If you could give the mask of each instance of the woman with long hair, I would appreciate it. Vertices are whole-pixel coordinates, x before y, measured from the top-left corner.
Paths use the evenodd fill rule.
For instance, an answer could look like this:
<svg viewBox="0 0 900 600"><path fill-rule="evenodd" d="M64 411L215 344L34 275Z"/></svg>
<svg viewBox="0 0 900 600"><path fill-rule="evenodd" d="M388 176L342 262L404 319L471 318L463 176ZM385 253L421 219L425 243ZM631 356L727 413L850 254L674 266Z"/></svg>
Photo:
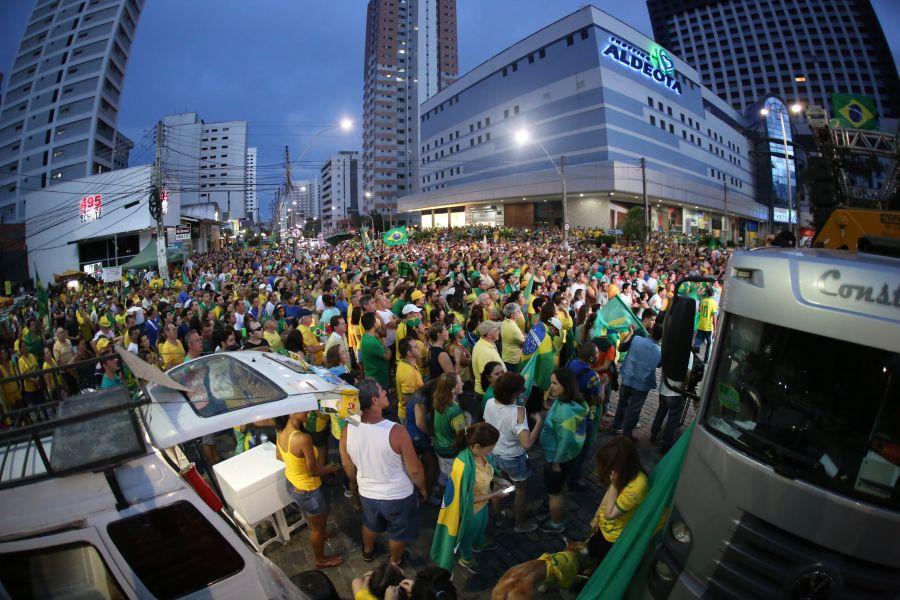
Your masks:
<svg viewBox="0 0 900 600"><path fill-rule="evenodd" d="M454 445L458 431L464 430L468 423L467 415L459 405L458 398L463 389L462 382L458 374L444 373L438 378L432 398L433 414L433 444L438 457L441 472L448 476L453 460L459 451Z"/></svg>
<svg viewBox="0 0 900 600"><path fill-rule="evenodd" d="M428 343L429 341L427 364L428 376L433 379L438 377L443 373L459 373L461 368L460 361L461 349L456 347L452 356L446 349L450 339L449 328L442 322L438 321L433 324L428 331Z"/></svg>
<svg viewBox="0 0 900 600"><path fill-rule="evenodd" d="M572 473L575 460L581 451L586 437L586 420L588 409L583 400L576 377L572 371L566 368L561 368L552 372L548 398L551 402L541 437L541 444L544 450L546 462L544 472L545 487L549 496L550 518L541 525L541 531L553 533L563 533L565 529L564 519L565 509L565 485Z"/></svg>
<svg viewBox="0 0 900 600"><path fill-rule="evenodd" d="M447 352L452 356L459 355L458 366L459 364L458 373L464 382L471 381L472 377L471 370L471 351L465 346L464 339L464 331L460 324L453 323L448 325L449 337L446 347Z"/></svg>
<svg viewBox="0 0 900 600"><path fill-rule="evenodd" d="M607 554L621 534L634 512L645 498L648 490L648 477L640 461L635 443L627 436L617 436L605 444L598 452L596 456L599 477L601 484L607 486L607 490L590 524L594 532L587 549L593 558L602 559Z"/></svg>
<svg viewBox="0 0 900 600"><path fill-rule="evenodd" d="M288 491L310 525L310 541L315 557L315 567L319 569L339 566L342 562L341 556L330 556L325 554L326 528L328 514L325 496L321 488L321 477L337 473L341 468L335 465L327 466L318 463L312 437L303 430L309 413L303 412L274 418L278 432L276 439L276 458L285 463L286 484Z"/></svg>
<svg viewBox="0 0 900 600"><path fill-rule="evenodd" d="M484 319L484 310L480 304L476 304L471 308L466 326L465 340L467 346L470 350L473 349L479 338L479 336L477 332L478 326Z"/></svg>
<svg viewBox="0 0 900 600"><path fill-rule="evenodd" d="M489 516L488 501L509 495L505 487L492 492L494 469L489 458L499 438L499 432L494 426L487 423L478 423L458 432L454 447L458 453L452 464L442 508L439 514L431 551L431 556L435 564L450 571L453 567L454 554L459 553L459 565L475 575L481 573L474 559L474 552L491 549L496 545L488 543L485 536Z"/></svg>
<svg viewBox="0 0 900 600"><path fill-rule="evenodd" d="M493 398L495 393L493 388L494 382L505 372L505 367L502 362L490 361L485 364L484 369L481 374L481 385L484 392L481 402L481 413L483 416L485 405L488 399Z"/></svg>

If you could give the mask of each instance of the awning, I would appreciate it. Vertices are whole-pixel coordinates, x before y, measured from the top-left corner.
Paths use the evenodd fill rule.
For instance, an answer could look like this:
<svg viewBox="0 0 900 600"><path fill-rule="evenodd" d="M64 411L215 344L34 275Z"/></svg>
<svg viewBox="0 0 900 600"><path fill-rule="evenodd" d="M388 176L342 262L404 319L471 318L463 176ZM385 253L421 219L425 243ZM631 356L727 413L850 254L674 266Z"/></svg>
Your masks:
<svg viewBox="0 0 900 600"><path fill-rule="evenodd" d="M157 266L156 241L152 239L139 253L121 267L126 270L133 269L139 269L153 266ZM184 262L184 254L182 250L176 249L167 249L167 263Z"/></svg>

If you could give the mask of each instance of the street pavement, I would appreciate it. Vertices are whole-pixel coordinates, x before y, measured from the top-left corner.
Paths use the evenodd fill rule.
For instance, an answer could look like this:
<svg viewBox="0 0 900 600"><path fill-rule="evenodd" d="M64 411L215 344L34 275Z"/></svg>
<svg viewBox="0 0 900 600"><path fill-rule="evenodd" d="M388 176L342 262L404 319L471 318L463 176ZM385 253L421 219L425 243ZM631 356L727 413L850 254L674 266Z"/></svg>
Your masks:
<svg viewBox="0 0 900 600"><path fill-rule="evenodd" d="M585 489L581 491L569 490L566 495L566 532L563 536L539 531L528 534L515 534L511 528L496 528L492 519L487 532L488 537L497 542L497 548L476 555L482 573L476 576L457 566L453 580L463 599L488 599L494 585L506 570L515 565L538 557L545 552L557 552L565 548L566 539L583 540L588 537L590 522L605 491L587 461L585 465ZM370 564L362 561L360 516L344 496L340 485L328 485L326 491L329 501L328 529L330 537L326 547L329 552L343 555L344 563L339 568L325 570L342 598L352 598L351 581L388 559L387 539L379 539L376 560ZM288 545L271 544L264 553L290 576L315 568L306 528L297 529ZM426 504L419 508L420 536L410 547L410 557L406 571L409 576L430 563L430 549L439 507ZM649 441L649 430L658 405L658 391L652 390L643 408L639 428L634 431L644 469L651 471L661 457ZM546 496L543 492L543 452L537 447L529 453L534 474L529 481L528 505L529 517L539 524L548 516ZM598 436L595 440L592 454L614 435L611 431L612 415L603 418ZM536 598L574 598L575 594L548 589L545 593L535 593ZM684 426L693 420L694 412L689 401ZM610 404L613 410L617 403L617 393L613 392ZM507 500L511 511L512 497ZM678 428L679 436L684 428Z"/></svg>

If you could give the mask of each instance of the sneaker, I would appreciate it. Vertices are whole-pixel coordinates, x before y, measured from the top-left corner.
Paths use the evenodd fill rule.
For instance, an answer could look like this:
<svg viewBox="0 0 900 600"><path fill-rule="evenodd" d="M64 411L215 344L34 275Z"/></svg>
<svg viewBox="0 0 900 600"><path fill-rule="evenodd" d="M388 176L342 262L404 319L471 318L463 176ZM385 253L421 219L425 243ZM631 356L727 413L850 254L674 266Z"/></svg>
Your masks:
<svg viewBox="0 0 900 600"><path fill-rule="evenodd" d="M565 523L554 523L548 518L540 527L541 532L561 534L565 532Z"/></svg>
<svg viewBox="0 0 900 600"><path fill-rule="evenodd" d="M477 553L490 550L497 548L497 544L494 540L490 539L485 539L485 541L479 544L476 543L473 547L473 552Z"/></svg>
<svg viewBox="0 0 900 600"><path fill-rule="evenodd" d="M365 562L370 563L374 561L376 553L374 548L372 552L368 552L368 553L363 549L361 553L362 555L362 560Z"/></svg>
<svg viewBox="0 0 900 600"><path fill-rule="evenodd" d="M529 522L521 526L515 526L513 530L516 533L525 534L533 532L537 530L539 526L534 522Z"/></svg>
<svg viewBox="0 0 900 600"><path fill-rule="evenodd" d="M347 488L346 487L343 491L343 494L345 498L352 498L353 496L353 494L351 490Z"/></svg>
<svg viewBox="0 0 900 600"><path fill-rule="evenodd" d="M467 560L461 557L458 561L459 565L466 570L475 575L480 575L481 571L479 570L477 565L474 560Z"/></svg>

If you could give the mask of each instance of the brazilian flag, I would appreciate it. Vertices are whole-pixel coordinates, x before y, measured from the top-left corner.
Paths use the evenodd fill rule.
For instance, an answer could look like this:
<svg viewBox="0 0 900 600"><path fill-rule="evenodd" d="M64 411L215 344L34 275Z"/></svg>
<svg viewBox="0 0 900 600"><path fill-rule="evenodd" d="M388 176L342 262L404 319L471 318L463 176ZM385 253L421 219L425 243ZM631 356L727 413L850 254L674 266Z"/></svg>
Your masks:
<svg viewBox="0 0 900 600"><path fill-rule="evenodd" d="M395 246L408 244L408 235L406 226L396 227L383 233L382 239L385 246Z"/></svg>
<svg viewBox="0 0 900 600"><path fill-rule="evenodd" d="M38 272L36 262L35 264L35 293L37 302L38 314L41 317L46 316L49 311L49 306L47 290L42 283Z"/></svg>
<svg viewBox="0 0 900 600"><path fill-rule="evenodd" d="M874 99L868 96L853 94L831 93L833 116L842 127L871 130L878 128L878 117Z"/></svg>
<svg viewBox="0 0 900 600"><path fill-rule="evenodd" d="M474 508L474 485L475 461L470 449L466 448L460 452L452 464L449 481L446 486L441 508L439 513L430 554L435 564L451 572L454 568L454 557L459 545L459 541L472 517Z"/></svg>
<svg viewBox="0 0 900 600"><path fill-rule="evenodd" d="M615 295L598 313L591 334L591 338L615 334L621 334L627 332L630 326L634 326L635 330L639 330L649 335L644 328L642 322L635 316L630 307L626 305L619 295Z"/></svg>

